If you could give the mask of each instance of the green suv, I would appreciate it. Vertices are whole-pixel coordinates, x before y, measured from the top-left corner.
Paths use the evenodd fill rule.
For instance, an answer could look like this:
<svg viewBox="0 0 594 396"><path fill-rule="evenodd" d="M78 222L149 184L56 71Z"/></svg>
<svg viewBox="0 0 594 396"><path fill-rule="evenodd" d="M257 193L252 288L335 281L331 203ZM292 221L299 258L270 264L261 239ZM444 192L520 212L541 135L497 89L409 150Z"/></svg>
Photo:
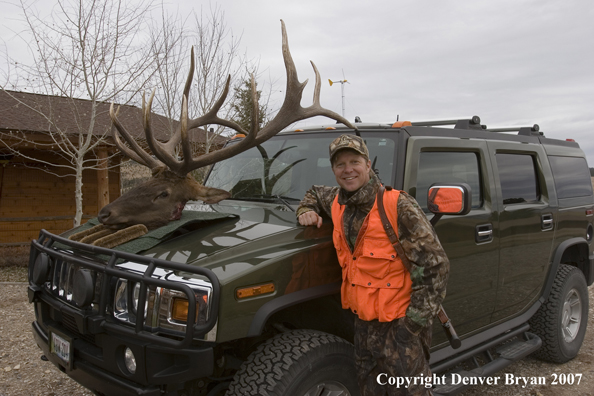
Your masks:
<svg viewBox="0 0 594 396"><path fill-rule="evenodd" d="M76 229L58 237L44 230L32 245L29 272L29 299L35 306L34 336L45 357L71 377L96 393L108 395L358 395L352 350L353 316L340 305L341 273L332 243L332 225L329 219L320 228L299 226L293 213L304 194L312 185L336 185L328 157L328 144L340 134L354 132L338 125L283 132L257 147L213 165L204 185L231 191L231 197L215 205L189 203L181 219L111 250L67 240ZM437 322L434 330L431 363L434 374L457 373L457 377L487 377L529 354L555 362L566 362L577 355L586 332L588 305L587 285L594 283L593 239L594 201L588 163L577 143L546 138L537 126L512 130L487 129L476 116L468 120L382 124L357 124L360 136L367 142L373 167L383 183L411 193L427 213L427 192L432 185L466 185L471 208L466 215L444 215L435 227L452 265L444 306L461 340L461 346L454 350ZM436 394L455 394L467 381L434 382Z"/></svg>

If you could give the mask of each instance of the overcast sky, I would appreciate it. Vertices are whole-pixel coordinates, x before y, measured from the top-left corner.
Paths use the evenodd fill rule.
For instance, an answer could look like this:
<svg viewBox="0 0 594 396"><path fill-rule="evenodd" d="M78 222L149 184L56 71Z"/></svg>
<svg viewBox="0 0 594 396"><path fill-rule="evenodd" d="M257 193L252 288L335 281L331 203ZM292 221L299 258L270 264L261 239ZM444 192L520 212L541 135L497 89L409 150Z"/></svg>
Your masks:
<svg viewBox="0 0 594 396"><path fill-rule="evenodd" d="M302 105L310 105L314 75L308 60L316 62L322 78L322 105L339 113L342 109L340 83L331 87L327 80L349 80L345 85L346 117L351 120L358 116L365 122L393 122L397 118L412 121L467 118L477 114L488 127L539 125L546 136L559 139L574 138L587 153L589 165L594 168L594 3L590 0L571 1L475 0L469 1L423 0L397 1L250 0L219 2L228 25L237 34L242 34L242 45L251 58L260 57L260 69L279 81L276 86L278 92L284 89L284 69L281 52L280 18L286 22L290 46L301 80L310 79ZM18 8L7 4L3 9L0 38L10 45L16 41L7 26L15 26L14 15ZM209 3L195 0L169 0L166 6L183 13Z"/></svg>

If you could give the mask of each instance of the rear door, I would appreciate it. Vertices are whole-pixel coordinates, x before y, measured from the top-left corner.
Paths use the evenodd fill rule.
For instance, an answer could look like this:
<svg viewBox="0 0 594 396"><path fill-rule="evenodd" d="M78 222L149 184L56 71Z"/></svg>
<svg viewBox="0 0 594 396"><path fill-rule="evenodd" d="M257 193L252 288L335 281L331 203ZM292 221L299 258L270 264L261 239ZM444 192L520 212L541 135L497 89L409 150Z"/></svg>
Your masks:
<svg viewBox="0 0 594 396"><path fill-rule="evenodd" d="M434 183L467 183L472 189L472 210L466 216L445 216L436 224L436 231L451 263L446 299L443 304L446 311L454 323L459 336L489 324L495 307L499 259L498 252L499 241L496 235L498 216L493 207L494 178L489 165L490 160L485 140L475 139L410 137L407 146L407 157L405 167L404 190L415 197L429 218L433 216L427 209L427 190ZM436 326L433 333L435 345L446 341L443 331Z"/></svg>
<svg viewBox="0 0 594 396"><path fill-rule="evenodd" d="M556 208L554 190L550 168L542 145L489 141L488 145L498 187L497 204L500 211L499 218L499 280L496 303L492 321L498 321L521 312L534 302L538 297L548 271L553 240Z"/></svg>

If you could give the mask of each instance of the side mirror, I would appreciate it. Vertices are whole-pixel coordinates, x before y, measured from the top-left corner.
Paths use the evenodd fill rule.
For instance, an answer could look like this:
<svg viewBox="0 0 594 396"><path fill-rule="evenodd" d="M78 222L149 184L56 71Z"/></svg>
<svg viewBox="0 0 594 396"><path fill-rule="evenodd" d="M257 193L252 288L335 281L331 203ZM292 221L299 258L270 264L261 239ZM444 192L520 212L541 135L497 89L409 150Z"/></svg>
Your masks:
<svg viewBox="0 0 594 396"><path fill-rule="evenodd" d="M431 220L432 226L444 215L465 215L471 210L471 189L469 185L464 183L440 184L432 184L428 191L427 204L430 211L436 215Z"/></svg>

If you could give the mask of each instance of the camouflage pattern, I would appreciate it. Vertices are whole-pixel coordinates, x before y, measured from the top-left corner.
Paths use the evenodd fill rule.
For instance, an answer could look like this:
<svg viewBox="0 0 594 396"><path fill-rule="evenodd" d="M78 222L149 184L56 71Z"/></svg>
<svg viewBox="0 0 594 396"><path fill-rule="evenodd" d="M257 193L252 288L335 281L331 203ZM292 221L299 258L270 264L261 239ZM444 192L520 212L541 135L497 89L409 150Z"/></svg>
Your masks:
<svg viewBox="0 0 594 396"><path fill-rule="evenodd" d="M365 321L355 318L355 360L360 388L361 396L405 395L418 396L432 395L431 389L425 387L423 380L432 376L428 365L429 351L431 340L431 328L425 327L418 336L410 333L404 323L406 318L401 318L391 322ZM407 387L387 384L381 385L377 380L379 374L386 374L382 379L382 383L386 383L390 377L400 378L419 379L417 385L412 384Z"/></svg>
<svg viewBox="0 0 594 396"><path fill-rule="evenodd" d="M333 157L339 150L344 149L350 149L354 150L365 157L367 159L369 159L369 153L367 148L363 140L359 137L355 135L342 135L330 143L329 149L329 157L331 161Z"/></svg>
<svg viewBox="0 0 594 396"><path fill-rule="evenodd" d="M433 318L437 313L445 295L449 269L449 261L433 228L414 198L402 191L399 197L397 210L398 214L397 222L399 239L412 268L410 276L413 283L410 304L406 312L408 329L412 332L418 334L422 328L430 326ZM371 171L369 183L355 192L349 193L339 187L314 186L306 193L297 210L297 217L311 209L323 217L331 218L331 207L335 197L338 193L338 203L346 206L343 219L344 230L352 252L358 234L365 218L373 206L381 182Z"/></svg>

